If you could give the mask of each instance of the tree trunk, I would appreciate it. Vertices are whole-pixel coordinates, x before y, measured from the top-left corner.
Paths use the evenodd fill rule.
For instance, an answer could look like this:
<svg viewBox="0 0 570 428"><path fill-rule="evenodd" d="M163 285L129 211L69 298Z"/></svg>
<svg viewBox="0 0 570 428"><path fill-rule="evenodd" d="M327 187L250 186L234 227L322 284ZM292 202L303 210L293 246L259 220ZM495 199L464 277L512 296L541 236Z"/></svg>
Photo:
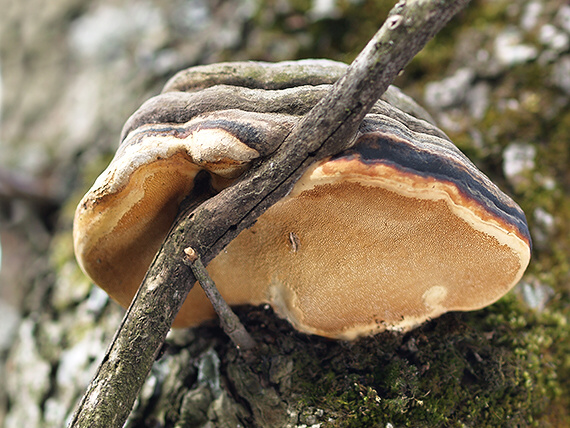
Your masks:
<svg viewBox="0 0 570 428"><path fill-rule="evenodd" d="M560 426L569 425L569 316L570 190L568 129L570 8L563 2L504 1L476 1L424 50L396 82L427 107L451 139L526 210L535 244L531 267L516 290L488 309L471 313L445 315L407 334L387 333L349 343L300 334L265 307L238 308L237 314L260 346L260 360L247 365L215 323L194 329L171 332L127 423L129 427L190 426L527 426ZM0 151L0 238L3 250L0 277L0 426L61 427L68 421L121 321L123 311L81 273L74 259L70 235L73 210L82 194L107 164L116 147L123 122L142 102L154 94L178 70L195 64L248 59L275 61L311 56L351 61L378 28L392 4L379 6L377 1L338 3L328 9L295 2L174 1L154 3L65 0L54 2L0 0L0 60L2 84Z"/></svg>

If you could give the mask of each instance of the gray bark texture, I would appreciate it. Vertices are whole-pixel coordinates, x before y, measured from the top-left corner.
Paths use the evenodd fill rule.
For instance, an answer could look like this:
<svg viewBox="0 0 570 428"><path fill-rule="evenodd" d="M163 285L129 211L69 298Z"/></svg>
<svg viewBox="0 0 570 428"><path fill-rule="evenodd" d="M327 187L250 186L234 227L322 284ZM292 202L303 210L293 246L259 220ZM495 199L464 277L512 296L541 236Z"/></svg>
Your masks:
<svg viewBox="0 0 570 428"><path fill-rule="evenodd" d="M348 344L300 334L263 307L238 309L238 314L259 345L259 358L246 363L215 324L169 333L164 347L149 362L135 361L132 368L141 372L127 381L143 385L126 427L175 426L566 426L569 421L569 305L570 198L568 102L570 98L570 8L563 2L475 1L407 67L397 83L425 104L443 129L490 177L515 198L527 213L535 245L531 267L516 290L490 308L475 313L446 315L404 335L387 333ZM123 2L60 0L46 4L33 0L17 3L3 0L0 22L1 111L0 158L0 237L2 248L0 279L0 424L7 427L58 427L66 425L102 359L124 312L86 279L74 261L70 232L73 211L80 197L111 158L124 120L146 99L155 94L176 71L191 65L229 60L259 59L273 61L306 57L325 57L350 62L379 27L391 6L368 1L324 7L318 2L215 1ZM164 336L168 329L143 328L134 337L146 344L150 335ZM115 408L129 414L132 403L126 395L113 398ZM132 340L130 352L136 356L142 349Z"/></svg>

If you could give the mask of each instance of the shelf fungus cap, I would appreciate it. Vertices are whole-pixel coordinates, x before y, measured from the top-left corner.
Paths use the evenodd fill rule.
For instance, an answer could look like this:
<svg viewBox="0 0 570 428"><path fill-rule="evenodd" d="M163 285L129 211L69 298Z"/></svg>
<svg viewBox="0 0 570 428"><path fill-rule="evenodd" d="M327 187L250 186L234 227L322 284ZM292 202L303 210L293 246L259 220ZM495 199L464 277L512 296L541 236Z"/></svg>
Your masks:
<svg viewBox="0 0 570 428"><path fill-rule="evenodd" d="M352 339L390 329L404 331L446 312L476 310L495 302L519 281L529 263L531 242L524 213L513 200L501 191L451 143L444 133L430 123L429 115L397 89L391 87L362 122L355 144L346 151L313 164L302 176L286 196L262 215L252 228L243 231L207 267L222 295L230 305L269 304L300 331L333 338ZM163 93L144 104L126 123L121 144L113 161L78 205L74 226L76 256L85 272L123 306L128 306L175 216L182 200L189 196L201 201L229 185L256 160L273 152L291 129L316 103L345 70L345 64L314 60L272 64L248 62L196 67L181 72L168 83ZM176 327L193 326L215 315L200 287L193 288L175 321Z"/></svg>

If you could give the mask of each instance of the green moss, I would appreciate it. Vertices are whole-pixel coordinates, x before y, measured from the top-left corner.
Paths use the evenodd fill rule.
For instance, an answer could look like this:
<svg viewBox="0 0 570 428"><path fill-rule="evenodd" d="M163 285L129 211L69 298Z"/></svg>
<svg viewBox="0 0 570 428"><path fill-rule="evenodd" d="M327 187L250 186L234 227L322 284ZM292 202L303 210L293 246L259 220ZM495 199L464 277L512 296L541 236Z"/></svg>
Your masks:
<svg viewBox="0 0 570 428"><path fill-rule="evenodd" d="M570 252L570 199L567 194L570 187L570 177L567 166L570 162L570 149L567 143L567 136L570 132L570 114L566 111L557 111L557 91L553 89L536 87L537 82L545 82L545 69L539 71L537 64L525 66L522 72L518 67L510 74L504 77L495 94L486 115L478 128L484 137L486 145L481 149L473 149L468 135L454 135L453 138L466 153L503 188L513 194L527 215L531 231L540 228L532 214L538 207L555 216L556 238L548 242L548 248L535 248L530 271L537 275L547 273L556 279L551 282L555 289L566 283L570 277L570 266L568 256ZM502 175L502 154L505 148L513 142L531 144L536 149L535 168L527 174L526 179L514 186L506 181ZM504 107L504 101L509 99L516 100L517 108Z"/></svg>
<svg viewBox="0 0 570 428"><path fill-rule="evenodd" d="M439 426L495 426L540 425L553 406L567 405L568 387L562 379L569 374L569 362L558 365L558 358L566 358L569 344L568 313L558 312L530 313L513 293L486 310L465 314L452 314L441 317L406 335L387 333L353 343L342 343L290 333L297 342L290 356L295 362L292 383L299 404L324 410L323 426L365 427L391 423L396 426L432 427ZM558 411L558 417L567 420L569 414Z"/></svg>
<svg viewBox="0 0 570 428"><path fill-rule="evenodd" d="M283 397L290 397L289 405L301 413L306 409L320 409L323 415L317 420L325 427L364 427L385 425L423 427L456 426L544 426L550 423L558 426L570 423L570 388L566 381L570 373L570 329L568 323L570 310L554 302L544 312L533 312L514 292L483 311L445 315L407 334L386 333L352 343L334 341L295 333L288 324L275 318L270 318L272 325L266 325L268 317L262 316L263 324L256 324L255 318L262 310L248 311L249 328L260 341L271 338L259 363L252 367L261 377L271 378L267 373L278 358L280 364L291 360L291 376L286 386L276 385ZM562 301L568 296L558 296Z"/></svg>

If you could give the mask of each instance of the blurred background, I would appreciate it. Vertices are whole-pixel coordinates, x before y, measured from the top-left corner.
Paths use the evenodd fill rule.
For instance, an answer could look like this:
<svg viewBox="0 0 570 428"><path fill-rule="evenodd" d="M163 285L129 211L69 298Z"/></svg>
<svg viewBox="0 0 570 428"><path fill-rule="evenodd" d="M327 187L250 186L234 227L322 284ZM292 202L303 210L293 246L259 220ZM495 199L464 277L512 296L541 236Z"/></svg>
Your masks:
<svg viewBox="0 0 570 428"><path fill-rule="evenodd" d="M328 58L350 63L383 22L395 1L369 0L49 0L0 0L0 305L0 424L9 427L61 427L82 393L121 318L123 312L87 280L76 265L71 244L71 224L76 203L113 156L123 123L144 100L158 93L166 80L178 70L194 65L225 61L248 60L278 61L305 58ZM487 175L516 200L527 214L534 243L532 263L520 285L496 306L476 314L457 314L387 344L381 357L400 380L390 387L378 379L358 378L359 389L339 399L359 409L351 420L354 426L363 413L376 424L397 423L405 412L412 426L568 426L570 402L569 284L570 256L570 6L564 0L474 0L409 65L395 83L429 110L442 129ZM326 409L304 419L298 416L288 423L349 426L339 408L330 409L316 399L304 407ZM421 354L422 342L434 355L451 357L443 367ZM444 377L445 370L452 372L459 363L457 383ZM428 414L439 414L443 419L431 423ZM157 426L169 426L163 416Z"/></svg>

